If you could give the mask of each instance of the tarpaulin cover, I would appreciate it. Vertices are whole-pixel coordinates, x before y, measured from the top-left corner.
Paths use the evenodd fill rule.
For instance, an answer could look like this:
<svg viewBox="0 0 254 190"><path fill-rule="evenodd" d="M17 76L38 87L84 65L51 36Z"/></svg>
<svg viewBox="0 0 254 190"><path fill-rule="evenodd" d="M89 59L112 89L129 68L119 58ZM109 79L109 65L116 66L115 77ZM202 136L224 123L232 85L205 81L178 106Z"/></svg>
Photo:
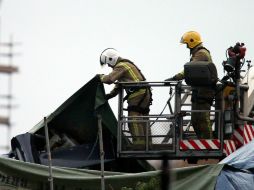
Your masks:
<svg viewBox="0 0 254 190"><path fill-rule="evenodd" d="M239 169L246 169L246 170L250 169L254 169L254 141L252 141L247 144L243 146L236 151L231 154L221 161L220 163L229 165Z"/></svg>
<svg viewBox="0 0 254 190"><path fill-rule="evenodd" d="M221 170L224 166L223 164L216 164L214 165L207 165L191 167L181 168L177 169L173 169L172 174L173 181L171 190L214 190L217 178Z"/></svg>
<svg viewBox="0 0 254 190"><path fill-rule="evenodd" d="M5 189L12 190L17 189L28 190L49 190L48 173L48 167L43 165L28 163L6 158L0 158L0 189ZM172 177L173 181L171 184L172 189L176 190L197 189L213 190L216 182L216 179L223 165L203 165L205 166L200 166L177 169L172 170ZM54 189L75 190L101 190L101 172L97 171L81 169L66 168L58 167L53 167L53 177ZM139 184L147 185L147 189L160 190L160 171L148 171L150 172L137 173L133 173L105 172L105 187L109 190L120 190L126 187L135 189L135 187Z"/></svg>
<svg viewBox="0 0 254 190"><path fill-rule="evenodd" d="M122 164L122 160L116 158L116 145L117 121L108 102L105 98L105 92L104 87L98 76L95 76L69 98L52 113L47 118L49 132L55 134L66 134L77 141L77 146L81 146L86 147L86 145L94 145L92 150L93 154L85 155L86 160L82 160L81 167L85 167L87 163L94 163L98 165L98 156L94 159L94 154L98 153L99 146L97 146L98 142L98 120L97 116L100 115L102 119L103 134L105 157L109 151L113 156L110 157L111 162L107 165L115 171L138 172L154 170L148 162L131 159L128 160L128 164ZM59 149L51 151L52 164L59 165L59 161L65 163L69 161L71 163L79 163L81 155L74 154L72 150L76 147L66 148L65 155L69 150L69 155L61 160L62 150L61 154L56 154ZM41 148L37 149L37 145L31 139L26 142L29 146L33 148L29 153L24 147L17 147L26 154L31 154L30 156L38 155L36 151L40 152L45 153L45 150L42 152L42 148L46 147L38 143ZM30 134L34 134L44 136L44 122L43 120L29 131ZM25 155L23 160L34 163L31 160L27 159L27 155ZM14 146L13 148L14 152L16 149ZM23 137L21 134L19 137ZM17 145L13 143L12 145ZM131 165L134 167L129 167Z"/></svg>
<svg viewBox="0 0 254 190"><path fill-rule="evenodd" d="M102 121L103 127L109 130L112 136L116 137L117 131L117 121L108 103L105 98L105 91L103 85L98 78L99 77L94 77L87 83L76 92L69 98L51 114L47 118L49 129L54 129L61 132L64 132L71 136L76 140L80 142L93 142L97 135L97 114L100 114L102 117ZM34 127L28 132L32 133L44 133L44 122L43 120Z"/></svg>
<svg viewBox="0 0 254 190"><path fill-rule="evenodd" d="M225 190L223 189L232 190L249 190L254 189L254 148L253 150L254 145L254 141L251 141L251 142L244 146L239 149L230 155L220 162L221 164L225 164L225 166L218 177L216 187L217 190Z"/></svg>
<svg viewBox="0 0 254 190"><path fill-rule="evenodd" d="M120 159L116 158L116 147L117 125L117 121L109 104L105 97L105 89L98 75L96 75L69 98L52 113L47 118L49 133L66 134L77 141L79 145L98 144L98 115L100 115L102 119L103 136L105 157L110 153L108 160L113 160L110 164L112 163L112 167L117 168L113 171L138 172L148 171L155 169L146 161L144 161L129 159L128 164L122 165ZM28 132L30 133L44 136L44 120L42 120ZM52 163L59 166L63 166L59 154L54 154L54 150L52 150ZM89 156L89 158L84 165L89 164L94 162L98 164L98 160L93 160L94 156ZM70 158L73 154L70 149L68 159L71 162L76 159ZM93 152L99 152L99 146L94 146ZM129 167L129 165L133 165L135 167ZM79 163L79 159L77 159L77 163ZM115 158L117 162L113 162ZM111 154L115 154L112 157Z"/></svg>

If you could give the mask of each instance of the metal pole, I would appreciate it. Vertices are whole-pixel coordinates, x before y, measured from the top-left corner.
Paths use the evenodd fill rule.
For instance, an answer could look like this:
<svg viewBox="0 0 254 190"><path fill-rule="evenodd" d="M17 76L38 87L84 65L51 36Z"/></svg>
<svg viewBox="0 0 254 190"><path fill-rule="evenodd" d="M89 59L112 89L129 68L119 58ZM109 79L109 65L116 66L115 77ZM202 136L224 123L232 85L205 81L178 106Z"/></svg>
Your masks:
<svg viewBox="0 0 254 190"><path fill-rule="evenodd" d="M12 72L10 72L8 82L8 94L10 97L8 99L8 107L7 105L8 112L8 116L9 120L8 127L7 146L9 150L9 142L11 138L11 130L12 126L11 124L12 108ZM10 55L9 58L9 65L11 68L13 61L13 38L11 34L10 38L9 55Z"/></svg>
<svg viewBox="0 0 254 190"><path fill-rule="evenodd" d="M171 176L170 171L171 173L170 163L168 159L168 157L165 153L163 156L162 154L162 158L161 173L161 190L170 190L171 188Z"/></svg>
<svg viewBox="0 0 254 190"><path fill-rule="evenodd" d="M123 120L123 108L124 104L123 99L123 94L124 92L121 84L120 86L119 98L118 103L118 119L117 136L117 156L119 156L119 155L122 151L122 131L125 123L120 122Z"/></svg>
<svg viewBox="0 0 254 190"><path fill-rule="evenodd" d="M51 155L49 141L48 127L47 123L47 119L45 116L44 119L45 131L46 143L48 158L49 172L49 176L48 180L50 184L50 190L53 190L53 183L52 168L52 164Z"/></svg>
<svg viewBox="0 0 254 190"><path fill-rule="evenodd" d="M100 153L101 169L101 190L105 190L105 186L104 171L104 156L103 141L102 126L102 119L101 115L98 114L97 116L98 120L98 133L99 137Z"/></svg>

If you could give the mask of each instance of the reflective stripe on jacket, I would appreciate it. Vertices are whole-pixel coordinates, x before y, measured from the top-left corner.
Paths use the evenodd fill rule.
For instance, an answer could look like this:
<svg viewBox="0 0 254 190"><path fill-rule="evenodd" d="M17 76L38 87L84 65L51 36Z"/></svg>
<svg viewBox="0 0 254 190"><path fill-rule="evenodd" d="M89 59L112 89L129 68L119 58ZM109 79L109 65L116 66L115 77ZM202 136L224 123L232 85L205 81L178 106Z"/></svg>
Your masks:
<svg viewBox="0 0 254 190"><path fill-rule="evenodd" d="M101 78L101 80L103 83L110 84L114 83L115 81L124 82L136 82L143 81L145 80L142 74L135 65L129 62L125 61L121 61L117 63L113 69L113 71L107 75L103 75ZM130 95L129 98L132 98L145 93L145 89L140 89ZM119 90L117 84L114 89L109 93L114 96L118 94Z"/></svg>

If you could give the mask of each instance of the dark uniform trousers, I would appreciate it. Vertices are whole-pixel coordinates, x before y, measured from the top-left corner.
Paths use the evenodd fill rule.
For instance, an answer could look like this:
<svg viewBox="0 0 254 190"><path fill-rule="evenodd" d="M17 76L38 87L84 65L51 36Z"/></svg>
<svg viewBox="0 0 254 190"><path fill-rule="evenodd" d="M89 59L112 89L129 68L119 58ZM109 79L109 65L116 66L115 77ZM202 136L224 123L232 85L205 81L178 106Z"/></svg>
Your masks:
<svg viewBox="0 0 254 190"><path fill-rule="evenodd" d="M192 89L192 110L196 110L195 111L191 113L191 121L194 129L198 138L201 139L211 139L213 138L212 131L212 125L210 119L210 112L202 112L202 110L210 110L213 99L215 95L215 91L213 88L209 87L197 87ZM196 111L201 110L201 113Z"/></svg>
<svg viewBox="0 0 254 190"><path fill-rule="evenodd" d="M192 112L191 115L191 121L194 129L199 139L211 139L212 137L212 128L210 120L210 113L208 112ZM210 103L204 102L201 103L197 102L192 102L192 110L210 110Z"/></svg>
<svg viewBox="0 0 254 190"><path fill-rule="evenodd" d="M152 143L149 141L151 141L149 137L151 134L150 122L145 122L149 119L147 118L130 118L129 121L130 121L128 125L129 130L132 136L133 144L144 145L145 145L146 140L146 136L148 135L149 143ZM143 94L137 95L136 97L130 98L128 100L128 108L132 107L133 106L137 106L139 103L139 107L145 109L149 110L149 108L151 101L151 94L146 90L147 92ZM149 114L149 112L145 113L142 113L138 111L133 110L129 110L128 112L128 116L133 117L133 116L137 117L148 116Z"/></svg>

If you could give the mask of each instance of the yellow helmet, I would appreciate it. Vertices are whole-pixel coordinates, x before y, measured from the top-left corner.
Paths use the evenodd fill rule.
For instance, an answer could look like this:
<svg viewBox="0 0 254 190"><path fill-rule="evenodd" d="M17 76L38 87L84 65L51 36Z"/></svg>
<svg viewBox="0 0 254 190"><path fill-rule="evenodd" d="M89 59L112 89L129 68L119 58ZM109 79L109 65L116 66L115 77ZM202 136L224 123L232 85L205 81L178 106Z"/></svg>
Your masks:
<svg viewBox="0 0 254 190"><path fill-rule="evenodd" d="M202 43L201 37L199 33L195 31L189 31L185 33L184 33L180 41L180 43L185 44L187 44L188 48L193 48L200 44L201 43Z"/></svg>

